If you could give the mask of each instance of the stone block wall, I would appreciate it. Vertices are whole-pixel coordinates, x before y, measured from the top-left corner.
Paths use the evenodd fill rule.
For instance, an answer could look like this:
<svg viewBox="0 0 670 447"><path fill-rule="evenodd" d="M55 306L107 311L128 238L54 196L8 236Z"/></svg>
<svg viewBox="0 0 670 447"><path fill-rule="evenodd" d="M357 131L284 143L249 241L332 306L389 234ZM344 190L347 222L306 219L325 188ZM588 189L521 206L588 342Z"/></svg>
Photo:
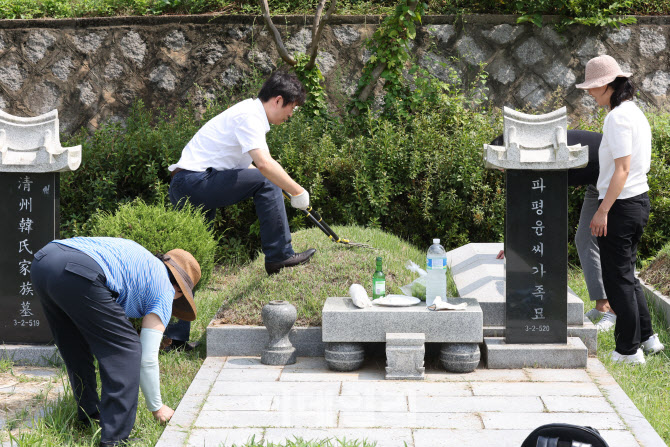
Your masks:
<svg viewBox="0 0 670 447"><path fill-rule="evenodd" d="M94 128L105 120L124 120L133 101L141 98L150 107L164 106L169 110L191 99L199 103L219 89L231 88L256 71L266 75L277 67L279 57L261 18L248 16L167 16L60 20L0 21L0 108L15 115L33 116L58 108L62 132L72 132L82 126ZM644 105L667 108L670 83L670 21L668 17L639 17L637 25L615 29L598 29L576 26L559 35L550 27L538 28L530 24L517 25L513 16L427 16L410 49L419 64L447 82L451 68L463 79L472 79L481 63L489 73L488 94L495 105L538 110L555 96L564 101L572 117L589 116L596 104L586 93L574 88L574 84L583 80L585 63L595 55L610 54L620 62L623 68L634 72L633 78L640 89L639 102ZM371 54L363 46L380 21L380 17L336 16L326 29L320 45L319 64L327 80L326 86L332 100L345 98L352 95L364 63ZM306 51L311 39L311 16L288 16L274 19L290 52Z"/></svg>

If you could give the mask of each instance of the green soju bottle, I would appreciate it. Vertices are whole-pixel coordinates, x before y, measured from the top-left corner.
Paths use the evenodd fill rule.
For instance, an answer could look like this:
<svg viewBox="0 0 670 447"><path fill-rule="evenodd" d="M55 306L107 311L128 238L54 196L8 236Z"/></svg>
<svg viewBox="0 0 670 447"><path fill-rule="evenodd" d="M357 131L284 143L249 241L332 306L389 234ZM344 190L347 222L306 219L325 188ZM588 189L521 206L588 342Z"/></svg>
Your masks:
<svg viewBox="0 0 670 447"><path fill-rule="evenodd" d="M385 276L382 270L382 258L377 256L376 261L376 270L373 276L373 299L377 299L386 295L385 290Z"/></svg>

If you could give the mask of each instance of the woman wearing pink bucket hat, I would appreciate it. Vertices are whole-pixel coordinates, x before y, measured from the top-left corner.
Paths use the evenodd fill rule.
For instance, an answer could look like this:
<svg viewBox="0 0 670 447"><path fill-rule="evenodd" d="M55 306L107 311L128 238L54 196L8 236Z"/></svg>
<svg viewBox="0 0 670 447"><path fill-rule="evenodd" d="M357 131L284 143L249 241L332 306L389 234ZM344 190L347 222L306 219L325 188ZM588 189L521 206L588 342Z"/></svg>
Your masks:
<svg viewBox="0 0 670 447"><path fill-rule="evenodd" d="M649 217L650 207L647 178L651 160L651 130L645 115L632 100L636 90L629 78L631 73L623 72L614 58L606 54L587 61L585 81L575 87L586 90L599 105L610 109L603 126L603 137L599 150L600 171L597 183L600 204L590 224L592 234L598 238L604 288L611 307L617 315L617 319L614 333L616 346L612 356L613 362L639 364L645 363L644 353L653 354L665 349L653 331L647 303L639 282L634 273L637 255L637 247Z"/></svg>

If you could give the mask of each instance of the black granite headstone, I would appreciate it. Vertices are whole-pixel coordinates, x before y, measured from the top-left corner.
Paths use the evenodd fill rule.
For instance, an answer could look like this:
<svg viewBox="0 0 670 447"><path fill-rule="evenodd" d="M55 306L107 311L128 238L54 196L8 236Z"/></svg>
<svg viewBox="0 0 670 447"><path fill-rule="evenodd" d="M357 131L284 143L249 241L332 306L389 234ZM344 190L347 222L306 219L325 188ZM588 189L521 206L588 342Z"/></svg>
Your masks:
<svg viewBox="0 0 670 447"><path fill-rule="evenodd" d="M506 170L506 226L505 245L506 267L506 343L567 343L567 170L550 171Z"/></svg>
<svg viewBox="0 0 670 447"><path fill-rule="evenodd" d="M31 282L30 271L35 252L54 239L58 238L60 221L59 200L59 173L0 173L0 208L6 211L0 222L0 249L3 253L0 257L0 343L47 343L53 340L38 297Z"/></svg>

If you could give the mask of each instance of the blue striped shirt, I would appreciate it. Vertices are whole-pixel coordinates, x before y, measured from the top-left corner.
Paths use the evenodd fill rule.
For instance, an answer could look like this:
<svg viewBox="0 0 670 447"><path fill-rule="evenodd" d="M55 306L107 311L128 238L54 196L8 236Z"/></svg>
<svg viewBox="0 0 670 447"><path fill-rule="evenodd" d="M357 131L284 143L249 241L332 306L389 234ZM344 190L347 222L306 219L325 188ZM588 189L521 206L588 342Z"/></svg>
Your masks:
<svg viewBox="0 0 670 447"><path fill-rule="evenodd" d="M164 326L168 325L172 312L172 306L175 290L169 280L168 271L166 265L143 247L135 242L127 239L106 237L75 237L54 242L74 248L88 255L98 263L105 274L107 287L119 295L116 302L124 308L126 316L130 318L140 318L152 313L158 315Z"/></svg>

